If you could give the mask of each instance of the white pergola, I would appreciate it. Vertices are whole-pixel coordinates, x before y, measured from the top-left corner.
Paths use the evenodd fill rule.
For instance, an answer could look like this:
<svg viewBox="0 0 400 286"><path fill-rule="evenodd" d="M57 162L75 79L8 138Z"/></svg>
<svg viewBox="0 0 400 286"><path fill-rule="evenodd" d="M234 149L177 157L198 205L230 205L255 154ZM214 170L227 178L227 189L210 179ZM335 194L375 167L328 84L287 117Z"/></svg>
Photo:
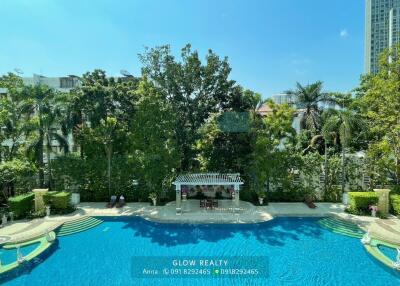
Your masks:
<svg viewBox="0 0 400 286"><path fill-rule="evenodd" d="M234 199L235 207L239 207L239 195L240 187L243 183L240 177L240 173L191 173L187 174L180 174L173 183L176 188L176 205L177 213L181 213L181 192L182 194L181 186L193 186L200 185L215 186L234 186Z"/></svg>

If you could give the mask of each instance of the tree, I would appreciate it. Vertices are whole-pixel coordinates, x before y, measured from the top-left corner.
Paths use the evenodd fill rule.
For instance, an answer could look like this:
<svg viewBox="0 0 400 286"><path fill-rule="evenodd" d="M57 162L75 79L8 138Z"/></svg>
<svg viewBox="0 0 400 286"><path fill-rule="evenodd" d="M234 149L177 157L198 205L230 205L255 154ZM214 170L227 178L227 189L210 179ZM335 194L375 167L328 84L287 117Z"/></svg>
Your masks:
<svg viewBox="0 0 400 286"><path fill-rule="evenodd" d="M322 87L323 83L321 81L317 81L317 82L303 86L299 83L296 84L296 89L293 91L288 91L288 93L294 95L297 101L298 107L304 109L303 114L301 118L301 128L316 131L320 130L321 126L321 110L319 104L324 103L330 103L335 104L336 102L335 98L330 94L322 91Z"/></svg>
<svg viewBox="0 0 400 286"><path fill-rule="evenodd" d="M195 142L200 139L198 129L204 124L211 114L227 110L236 111L244 111L249 109L251 105L251 98L243 97L243 89L233 81L228 78L231 70L227 58L221 59L209 49L204 63L202 63L197 52L192 50L190 45L186 45L181 52L181 61L176 60L171 51L169 45L146 50L140 57L143 64L142 74L158 88L161 97L169 103L177 119L175 127L178 145L183 154L181 166L182 170L187 171L197 167Z"/></svg>
<svg viewBox="0 0 400 286"><path fill-rule="evenodd" d="M254 135L250 127L250 113L220 113L212 116L199 130L200 138L196 143L196 149L198 152L197 160L199 161L201 170L205 171L224 172L229 173L231 172L236 173L238 172L247 177L246 170L252 151ZM243 127L239 124L243 122Z"/></svg>
<svg viewBox="0 0 400 286"><path fill-rule="evenodd" d="M159 194L163 188L163 184L168 177L173 177L176 173L180 160L180 151L177 146L175 129L176 123L176 118L172 108L169 103L165 101L151 82L143 79L140 83L136 93L138 98L131 136L132 148L136 161L138 162L141 181L146 186L148 193L154 193Z"/></svg>
<svg viewBox="0 0 400 286"><path fill-rule="evenodd" d="M268 191L271 180L275 180L278 181L284 174L288 174L288 165L283 163L287 161L288 152L283 146L286 142L294 140L296 133L292 126L294 111L289 105L277 105L270 101L269 103L268 103L272 110L272 114L265 117L263 121L264 125L263 128L258 130L255 145L254 147L252 171L253 175L252 182L253 187L256 192L262 192L266 183Z"/></svg>
<svg viewBox="0 0 400 286"><path fill-rule="evenodd" d="M379 73L372 75L372 74L363 76L361 82L360 87L357 91L358 95L358 104L361 113L368 125L369 131L370 145L380 146L380 142L385 141L389 144L395 163L393 168L394 179L397 184L400 184L400 90L400 46L396 46L383 52L380 58L379 67Z"/></svg>
<svg viewBox="0 0 400 286"><path fill-rule="evenodd" d="M95 70L92 72L85 73L81 79L81 84L75 89L71 91L71 97L63 125L73 129L75 140L80 146L82 157L95 158L103 154L103 147L98 144L93 142L91 137L92 131L105 122L109 116L116 119L120 128L124 129L127 133L118 133L119 137L113 138L114 152L121 154L126 154L130 148L128 140L130 129L134 119L136 97L135 93L138 81L135 77L131 77L124 79L116 79L112 77L108 77L104 71L100 70Z"/></svg>
<svg viewBox="0 0 400 286"><path fill-rule="evenodd" d="M346 164L345 155L348 150L347 149L351 141L355 135L354 132L361 124L360 117L356 114L350 111L346 110L342 110L340 111L336 111L328 117L322 129L325 138L329 138L330 134L332 136L339 137L340 142L342 151L342 180L341 178L342 192L346 191L345 190L346 178Z"/></svg>
<svg viewBox="0 0 400 286"><path fill-rule="evenodd" d="M104 144L104 148L107 158L107 172L108 184L109 198L111 195L111 162L113 154L113 142L116 135L117 130L118 126L117 123L117 119L112 117L108 117L104 120L101 120L100 125L95 129L95 133L98 140Z"/></svg>
<svg viewBox="0 0 400 286"><path fill-rule="evenodd" d="M7 161L15 159L20 151L20 147L24 147L24 140L25 134L29 129L32 122L30 117L31 105L31 101L23 95L22 91L24 86L21 78L11 73L10 73L0 78L0 87L7 88L7 96L1 97L0 100L0 124L1 128L0 137L1 142L7 140L9 148L0 151L0 159L2 158Z"/></svg>
<svg viewBox="0 0 400 286"><path fill-rule="evenodd" d="M4 199L6 202L8 198L17 194L22 193L26 191L30 191L34 184L33 175L35 171L34 166L25 160L14 159L8 161L0 162L0 188Z"/></svg>
<svg viewBox="0 0 400 286"><path fill-rule="evenodd" d="M26 86L22 92L26 98L29 98L31 105L31 114L33 123L30 130L26 134L26 138L29 143L28 152L31 156L33 160L38 165L40 187L44 187L44 172L45 166L43 154L44 152L46 156L49 178L48 183L51 188L52 175L51 172L51 157L53 141L57 141L60 147L62 147L68 144L67 140L62 135L58 133L60 113L62 108L57 101L57 92L48 86L42 85Z"/></svg>

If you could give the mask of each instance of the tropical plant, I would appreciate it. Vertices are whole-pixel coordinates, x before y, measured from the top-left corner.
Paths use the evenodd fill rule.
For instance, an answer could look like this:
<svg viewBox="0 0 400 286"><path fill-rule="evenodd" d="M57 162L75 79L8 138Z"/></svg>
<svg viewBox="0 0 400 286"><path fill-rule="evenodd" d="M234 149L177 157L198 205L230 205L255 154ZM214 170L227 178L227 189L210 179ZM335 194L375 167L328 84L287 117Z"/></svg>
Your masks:
<svg viewBox="0 0 400 286"><path fill-rule="evenodd" d="M0 160L14 160L22 151L20 147L24 147L24 136L29 129L31 123L30 116L31 107L29 99L25 97L21 91L24 86L21 78L11 73L7 74L7 75L0 77L0 87L7 88L8 92L6 96L0 98L0 124L1 128L0 137L0 141L7 140L8 144L8 148L3 148L2 144L0 144Z"/></svg>
<svg viewBox="0 0 400 286"><path fill-rule="evenodd" d="M332 134L337 134L339 138L341 144L342 164L342 176L341 183L343 192L345 191L346 179L346 163L345 156L350 142L356 134L353 133L356 127L361 125L362 122L359 116L350 111L342 111L337 111L328 118L323 127L323 133L327 135Z"/></svg>
<svg viewBox="0 0 400 286"><path fill-rule="evenodd" d="M51 188L52 181L51 156L53 152L53 141L56 141L61 148L68 145L68 141L63 135L59 133L59 120L62 108L57 101L57 92L48 86L42 85L36 85L34 86L28 86L24 88L23 92L30 101L32 118L33 122L31 129L27 134L27 138L29 143L27 150L29 154L38 167L39 173L39 179L40 187L44 187L44 173L45 165L43 153L46 154L48 177L48 184Z"/></svg>
<svg viewBox="0 0 400 286"><path fill-rule="evenodd" d="M396 184L400 184L400 89L400 44L384 51L380 57L379 68L379 73L372 75L366 75L362 77L360 88L357 89L358 95L358 106L360 109L360 113L365 119L368 124L370 145L377 144L381 141L388 143L395 163L391 172L395 178Z"/></svg>
<svg viewBox="0 0 400 286"><path fill-rule="evenodd" d="M292 126L292 123L294 110L287 105L278 105L270 101L268 103L272 110L272 114L267 116L263 120L263 128L258 130L257 129L256 139L251 160L250 172L251 185L256 193L264 190L265 185L268 193L271 184L280 185L282 182L281 178L288 175L290 156L284 147L285 143L292 141L295 136L295 131Z"/></svg>
<svg viewBox="0 0 400 286"><path fill-rule="evenodd" d="M298 107L304 110L302 113L301 122L301 128L316 131L320 130L321 126L321 113L320 104L328 103L332 104L336 104L335 97L328 93L322 91L322 87L323 83L320 81L315 82L315 83L304 86L299 83L296 84L296 89L293 91L288 91L287 93L295 96Z"/></svg>

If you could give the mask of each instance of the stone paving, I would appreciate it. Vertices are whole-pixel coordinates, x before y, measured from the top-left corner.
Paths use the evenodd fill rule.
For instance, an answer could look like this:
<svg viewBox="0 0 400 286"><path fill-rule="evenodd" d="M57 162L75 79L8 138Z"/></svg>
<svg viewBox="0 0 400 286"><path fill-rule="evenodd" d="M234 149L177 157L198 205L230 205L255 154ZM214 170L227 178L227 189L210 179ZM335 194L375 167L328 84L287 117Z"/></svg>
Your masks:
<svg viewBox="0 0 400 286"><path fill-rule="evenodd" d="M71 214L62 216L51 216L47 218L40 219L17 221L8 224L4 227L0 229L0 236L10 236L12 242L22 241L36 237L56 228L66 221L74 220L84 216L141 216L149 220L161 222L194 223L253 223L271 220L277 216L313 216L317 217L332 216L336 216L342 219L352 221L366 231L370 231L371 236L387 241L393 244L400 245L400 220L394 217L384 220L376 218L350 215L344 212L345 205L336 203L317 203L317 208L311 209L302 203L271 203L266 206L255 206L248 202L240 201L239 210L235 210L232 204L232 201L226 200L219 201L219 207L212 209L201 209L198 200L189 200L182 203L182 214L176 215L175 202L171 202L163 206L152 206L148 203L129 203L125 206L121 208L107 208L105 203L82 203L78 205L78 210Z"/></svg>

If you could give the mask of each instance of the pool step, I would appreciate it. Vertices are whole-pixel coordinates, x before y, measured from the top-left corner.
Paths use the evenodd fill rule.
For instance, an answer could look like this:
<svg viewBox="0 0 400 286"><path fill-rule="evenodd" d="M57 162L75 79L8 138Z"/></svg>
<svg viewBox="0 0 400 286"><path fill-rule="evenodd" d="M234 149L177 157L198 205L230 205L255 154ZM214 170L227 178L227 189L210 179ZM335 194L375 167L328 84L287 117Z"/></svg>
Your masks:
<svg viewBox="0 0 400 286"><path fill-rule="evenodd" d="M329 217L327 218L319 219L318 224L327 229L335 233L336 233L356 238L362 238L365 232L362 230L356 225L350 222L339 219Z"/></svg>
<svg viewBox="0 0 400 286"><path fill-rule="evenodd" d="M102 223L103 221L97 218L91 217L85 217L71 221L65 222L57 231L57 236L64 236L84 231L94 227Z"/></svg>

